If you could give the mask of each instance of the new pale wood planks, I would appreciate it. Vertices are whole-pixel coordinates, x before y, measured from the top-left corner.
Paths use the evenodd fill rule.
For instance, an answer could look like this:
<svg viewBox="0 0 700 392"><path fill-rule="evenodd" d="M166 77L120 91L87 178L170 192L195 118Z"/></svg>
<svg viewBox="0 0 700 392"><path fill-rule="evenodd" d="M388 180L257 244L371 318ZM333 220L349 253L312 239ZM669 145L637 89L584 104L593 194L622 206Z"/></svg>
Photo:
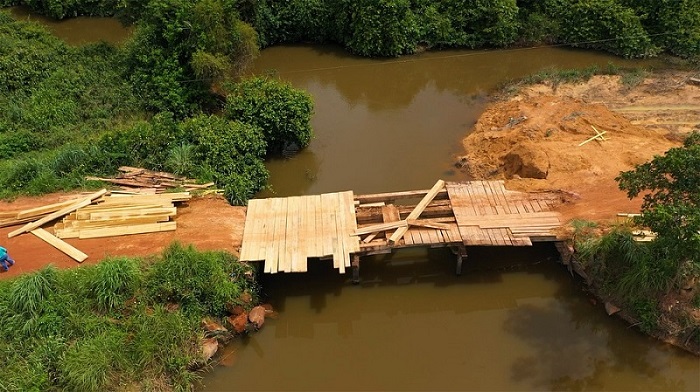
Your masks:
<svg viewBox="0 0 700 392"><path fill-rule="evenodd" d="M38 228L31 231L31 233L75 260L81 264L88 256L84 253L74 247L51 234L45 230L40 228Z"/></svg>

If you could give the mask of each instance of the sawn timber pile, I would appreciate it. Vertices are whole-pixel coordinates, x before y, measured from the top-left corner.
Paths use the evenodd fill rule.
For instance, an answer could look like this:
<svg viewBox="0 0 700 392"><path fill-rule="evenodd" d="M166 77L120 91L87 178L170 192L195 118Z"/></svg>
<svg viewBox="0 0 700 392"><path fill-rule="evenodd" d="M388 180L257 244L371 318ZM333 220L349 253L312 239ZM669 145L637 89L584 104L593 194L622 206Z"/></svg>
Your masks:
<svg viewBox="0 0 700 392"><path fill-rule="evenodd" d="M174 203L189 200L191 196L187 191L180 193L165 193L154 195L128 195L116 194L105 197L97 203L78 209L63 218L62 222L57 223L54 228L55 235L60 238L77 238L84 239L176 230L176 222L170 220L178 213Z"/></svg>
<svg viewBox="0 0 700 392"><path fill-rule="evenodd" d="M136 167L123 166L118 168L119 173L116 178L108 178L88 176L86 179L91 180L98 180L121 186L124 189L132 190L137 187L143 193L164 193L167 189L178 188L182 188L186 191L191 191L207 189L216 185L212 182L204 184L197 184L194 180L166 172L158 172Z"/></svg>
<svg viewBox="0 0 700 392"><path fill-rule="evenodd" d="M190 200L191 196L188 192L153 194L110 194L106 188L88 195L61 202L19 211L3 212L0 216L0 226L12 226L26 223L21 227L8 233L8 239L29 232L80 262L84 261L88 256L61 239L74 238L84 239L176 230L176 222L172 220L177 211L174 203ZM40 227L62 217L62 221L54 225L52 234Z"/></svg>

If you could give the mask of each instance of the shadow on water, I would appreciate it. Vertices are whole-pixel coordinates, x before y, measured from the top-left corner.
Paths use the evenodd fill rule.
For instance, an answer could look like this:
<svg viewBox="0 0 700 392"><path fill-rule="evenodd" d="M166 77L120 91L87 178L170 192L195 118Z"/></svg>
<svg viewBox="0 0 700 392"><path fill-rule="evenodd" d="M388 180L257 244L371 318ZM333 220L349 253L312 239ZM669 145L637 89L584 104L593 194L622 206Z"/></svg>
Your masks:
<svg viewBox="0 0 700 392"><path fill-rule="evenodd" d="M510 376L515 384L527 384L534 390L576 391L587 390L619 390L662 391L697 390L700 386L700 365L693 355L671 346L662 344L650 337L643 335L620 319L608 316L601 305L592 296L582 293L587 290L578 278L573 284L560 286L552 298L542 301L522 301L517 308L509 310L503 328L506 333L514 335L528 346L523 355L513 357Z"/></svg>
<svg viewBox="0 0 700 392"><path fill-rule="evenodd" d="M551 265L540 268L542 263L552 264L559 257L552 244L537 244L532 247L515 248L511 247L467 247L468 257L463 266L461 277L455 274L455 257L448 248L424 249L402 249L390 254L362 257L360 271L361 281L359 285L352 285L350 272L343 275L333 268L332 260L309 259L307 273L266 275L261 275L262 296L264 300L270 301L278 312L285 313L288 298L309 297L309 307L321 315L328 305L328 298L360 292L371 298L373 290L383 288L399 290L411 286L440 289L455 286L494 285L503 284L503 273L530 273L540 275L549 280L558 280L559 273L552 270ZM466 302L456 309L451 301L432 301L441 294L431 294L430 301L413 301L411 312L422 313L447 309L461 313L477 310L498 309L517 306L515 301L505 304L502 297L492 300L484 298L476 302ZM362 312L386 311L385 304L380 301L369 301L362 304ZM308 321L314 323L317 319Z"/></svg>

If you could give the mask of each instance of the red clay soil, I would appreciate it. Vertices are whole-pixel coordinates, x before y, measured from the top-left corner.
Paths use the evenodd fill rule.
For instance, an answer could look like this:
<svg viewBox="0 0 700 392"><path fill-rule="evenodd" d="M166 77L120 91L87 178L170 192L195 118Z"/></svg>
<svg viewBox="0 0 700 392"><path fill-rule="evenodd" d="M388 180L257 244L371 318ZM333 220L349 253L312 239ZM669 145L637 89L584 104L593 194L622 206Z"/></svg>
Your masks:
<svg viewBox="0 0 700 392"><path fill-rule="evenodd" d="M675 146L679 146L683 137L693 129L700 126L700 87L685 83L691 75L675 72L647 77L634 86L624 86L619 76L596 76L584 83L557 85L546 83L524 87L516 95L504 98L490 105L482 115L472 132L462 141L466 152L459 162L472 177L479 179L504 179L508 189L525 191L546 190L564 190L580 196L558 208L567 221L575 218L604 222L614 221L618 212L634 213L639 211L641 199L629 200L626 194L618 189L615 177L622 171L633 169L635 165L645 162ZM580 143L595 135L594 128L606 132L604 141L592 141L581 146Z"/></svg>
<svg viewBox="0 0 700 392"><path fill-rule="evenodd" d="M109 256L149 256L160 252L175 240L183 244L191 244L200 250L224 250L236 253L241 243L246 208L230 206L225 199L219 196L209 196L202 198L194 198L188 202L179 204L176 217L177 231L91 239L67 239L66 241L89 256L82 264L94 264ZM30 233L26 233L7 239L7 233L21 226L0 228L0 244L6 248L17 263L8 272L0 273L0 280L39 269L48 264L53 264L59 268L70 268L80 265L72 259ZM52 194L39 197L23 197L11 202L0 202L0 211L15 211L53 203L65 199L66 194ZM51 224L44 227L52 233Z"/></svg>

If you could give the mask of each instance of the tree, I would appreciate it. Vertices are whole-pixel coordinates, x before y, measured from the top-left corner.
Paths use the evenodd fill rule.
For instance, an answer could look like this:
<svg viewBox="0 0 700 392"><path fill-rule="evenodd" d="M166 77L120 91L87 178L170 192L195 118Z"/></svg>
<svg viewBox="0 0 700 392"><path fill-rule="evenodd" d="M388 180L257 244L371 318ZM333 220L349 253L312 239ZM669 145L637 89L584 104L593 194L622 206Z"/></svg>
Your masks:
<svg viewBox="0 0 700 392"><path fill-rule="evenodd" d="M689 262L700 268L700 132L694 131L685 141L682 147L672 148L662 156L657 156L649 162L639 165L633 170L621 173L616 179L619 183L620 189L625 190L630 198L643 194L642 215L637 219L638 223L648 227L658 235L657 240L664 245L666 256L676 259L680 263Z"/></svg>
<svg viewBox="0 0 700 392"><path fill-rule="evenodd" d="M128 77L131 81L137 94L151 111L171 111L181 118L194 113L209 102L211 88L231 76L235 77L241 73L257 54L257 36L252 28L238 19L237 13L222 0L150 0L138 15L137 30L127 46L126 64L130 70Z"/></svg>
<svg viewBox="0 0 700 392"><path fill-rule="evenodd" d="M305 148L310 142L312 135L310 122L313 111L313 103L310 95L304 91L293 88L290 84L265 77L258 77L245 80L233 86L232 90L227 98L226 115L231 119L254 125L263 130L267 144L267 153L278 154L286 149L293 150Z"/></svg>

